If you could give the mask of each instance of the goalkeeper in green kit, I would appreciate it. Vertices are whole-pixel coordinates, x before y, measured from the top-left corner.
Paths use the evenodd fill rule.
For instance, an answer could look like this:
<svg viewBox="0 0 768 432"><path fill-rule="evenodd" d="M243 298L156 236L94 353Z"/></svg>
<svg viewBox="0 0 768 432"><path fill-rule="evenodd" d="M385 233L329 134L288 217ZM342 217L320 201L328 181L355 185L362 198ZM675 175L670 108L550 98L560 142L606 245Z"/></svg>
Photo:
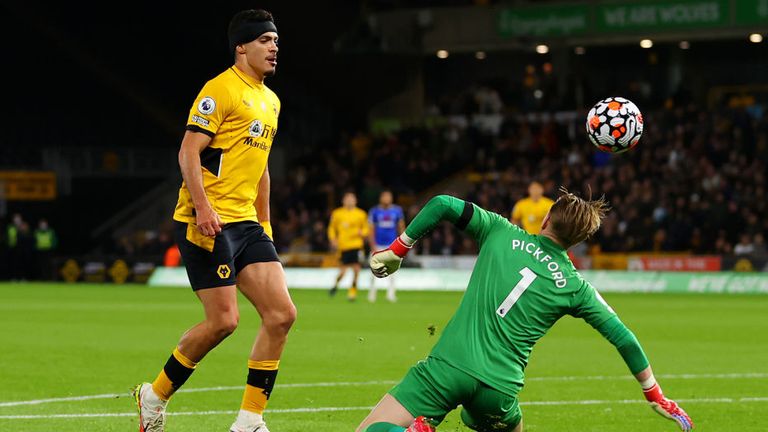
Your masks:
<svg viewBox="0 0 768 432"><path fill-rule="evenodd" d="M524 384L524 370L535 343L564 315L582 318L614 345L641 386L646 399L654 410L666 418L675 421L682 431L692 430L693 422L679 405L665 397L655 379L648 360L635 336L621 321L592 285L577 272L566 253L568 248L586 239L597 231L608 208L605 200L585 200L564 190L543 221L541 235L530 235L501 216L456 198L444 195L432 198L408 226L405 232L386 249L374 253L370 260L371 269L377 277L385 277L395 272L414 243L442 221L450 221L478 241L480 251L462 302L428 357L411 368L402 381L387 394L357 428L357 432L431 432L451 410L462 404L461 418L468 427L477 431L522 432L522 415L517 396Z"/></svg>

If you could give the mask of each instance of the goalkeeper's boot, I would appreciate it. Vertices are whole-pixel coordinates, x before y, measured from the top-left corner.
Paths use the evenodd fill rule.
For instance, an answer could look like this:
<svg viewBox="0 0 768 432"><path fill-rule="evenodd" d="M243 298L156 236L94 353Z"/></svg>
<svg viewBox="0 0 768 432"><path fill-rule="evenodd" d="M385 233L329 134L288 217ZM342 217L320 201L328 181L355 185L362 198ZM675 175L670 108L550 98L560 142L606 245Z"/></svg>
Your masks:
<svg viewBox="0 0 768 432"><path fill-rule="evenodd" d="M427 418L423 416L418 416L413 422L404 432L435 432L436 430L432 425Z"/></svg>
<svg viewBox="0 0 768 432"><path fill-rule="evenodd" d="M136 386L132 391L138 409L139 417L139 432L165 432L165 411L167 402L160 399L155 393L150 383L143 383Z"/></svg>

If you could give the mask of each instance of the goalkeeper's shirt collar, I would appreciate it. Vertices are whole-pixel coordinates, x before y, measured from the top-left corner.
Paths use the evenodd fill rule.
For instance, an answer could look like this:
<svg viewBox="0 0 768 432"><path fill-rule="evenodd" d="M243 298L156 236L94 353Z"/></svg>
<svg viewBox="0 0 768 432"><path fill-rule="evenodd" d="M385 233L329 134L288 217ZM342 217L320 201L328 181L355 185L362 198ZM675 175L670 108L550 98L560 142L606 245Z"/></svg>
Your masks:
<svg viewBox="0 0 768 432"><path fill-rule="evenodd" d="M567 255L566 249L565 249L560 245L549 238L543 235L539 235L535 236L538 237L543 245L548 248L556 251L565 255Z"/></svg>

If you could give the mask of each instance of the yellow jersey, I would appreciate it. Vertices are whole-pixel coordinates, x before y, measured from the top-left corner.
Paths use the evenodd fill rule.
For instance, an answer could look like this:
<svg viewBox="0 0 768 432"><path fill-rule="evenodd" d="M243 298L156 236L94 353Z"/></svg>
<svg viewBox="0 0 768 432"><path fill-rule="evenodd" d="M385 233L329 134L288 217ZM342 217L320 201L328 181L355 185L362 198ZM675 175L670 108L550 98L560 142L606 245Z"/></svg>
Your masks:
<svg viewBox="0 0 768 432"><path fill-rule="evenodd" d="M332 212L330 221L328 227L328 239L337 241L339 251L362 249L364 245L364 239L368 234L369 227L367 213L363 210L359 208L348 209L344 207L339 207Z"/></svg>
<svg viewBox="0 0 768 432"><path fill-rule="evenodd" d="M232 66L205 84L189 113L186 129L212 136L210 144L200 153L204 188L209 201L224 223L252 220L257 221L255 203L258 192L258 185L266 166L273 141L276 134L280 103L276 94L264 85ZM182 184L173 218L178 221L192 223L196 222L193 202L186 184Z"/></svg>
<svg viewBox="0 0 768 432"><path fill-rule="evenodd" d="M534 201L530 198L526 198L519 201L515 204L512 213L512 219L520 221L522 228L530 234L539 234L541 230L541 225L546 215L554 203L554 201L546 197L541 197L538 201Z"/></svg>

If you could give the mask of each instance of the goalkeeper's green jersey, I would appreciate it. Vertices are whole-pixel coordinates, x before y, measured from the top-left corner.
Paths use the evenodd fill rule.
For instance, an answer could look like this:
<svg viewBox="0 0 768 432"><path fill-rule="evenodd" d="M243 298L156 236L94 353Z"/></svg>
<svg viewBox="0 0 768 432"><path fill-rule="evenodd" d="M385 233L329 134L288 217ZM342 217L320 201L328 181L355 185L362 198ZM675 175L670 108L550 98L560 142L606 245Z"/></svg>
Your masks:
<svg viewBox="0 0 768 432"><path fill-rule="evenodd" d="M468 285L460 305L430 355L446 362L496 389L514 395L523 387L525 368L534 345L563 315L582 318L617 347L634 374L648 367L648 362L636 338L620 321L613 310L574 267L565 250L547 237L529 234L500 215L455 198L443 195L432 199L406 229L406 235L414 240L423 236L441 220L452 221L478 242L480 250Z"/></svg>

